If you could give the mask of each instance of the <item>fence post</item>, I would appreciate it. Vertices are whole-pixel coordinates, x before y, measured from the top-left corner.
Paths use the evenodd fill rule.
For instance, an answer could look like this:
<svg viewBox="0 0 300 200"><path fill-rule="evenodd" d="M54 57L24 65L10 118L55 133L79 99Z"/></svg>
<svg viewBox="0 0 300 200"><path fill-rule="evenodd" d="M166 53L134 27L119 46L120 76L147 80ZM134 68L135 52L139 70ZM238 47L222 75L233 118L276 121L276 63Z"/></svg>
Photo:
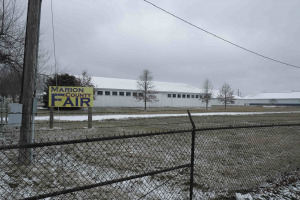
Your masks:
<svg viewBox="0 0 300 200"><path fill-rule="evenodd" d="M91 129L92 127L92 107L88 107L88 128Z"/></svg>
<svg viewBox="0 0 300 200"><path fill-rule="evenodd" d="M194 122L190 113L188 109L187 113L188 111L189 118L193 128L192 132L192 136L191 153L191 162L190 179L190 200L194 199L193 198L193 194L194 180L194 165L195 149L195 130L196 128Z"/></svg>
<svg viewBox="0 0 300 200"><path fill-rule="evenodd" d="M50 129L53 129L53 124L54 120L53 113L53 107L50 107Z"/></svg>

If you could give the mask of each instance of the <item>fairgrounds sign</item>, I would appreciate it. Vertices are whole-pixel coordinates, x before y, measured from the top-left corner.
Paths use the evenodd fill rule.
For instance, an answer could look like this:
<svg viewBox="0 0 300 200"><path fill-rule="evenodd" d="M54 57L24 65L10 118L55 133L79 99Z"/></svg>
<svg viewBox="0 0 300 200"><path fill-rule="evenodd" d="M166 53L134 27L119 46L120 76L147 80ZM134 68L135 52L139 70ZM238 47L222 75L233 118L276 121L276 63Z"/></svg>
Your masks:
<svg viewBox="0 0 300 200"><path fill-rule="evenodd" d="M49 107L93 107L93 87L82 87L54 86L49 86Z"/></svg>

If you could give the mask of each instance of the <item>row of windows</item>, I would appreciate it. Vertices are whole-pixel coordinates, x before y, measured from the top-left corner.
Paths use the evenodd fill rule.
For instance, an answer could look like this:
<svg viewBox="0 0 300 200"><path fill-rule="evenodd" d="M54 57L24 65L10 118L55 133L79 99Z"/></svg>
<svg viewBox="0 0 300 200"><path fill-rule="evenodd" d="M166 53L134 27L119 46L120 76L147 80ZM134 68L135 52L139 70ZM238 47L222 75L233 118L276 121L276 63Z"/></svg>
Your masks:
<svg viewBox="0 0 300 200"><path fill-rule="evenodd" d="M168 98L199 98L199 95L195 95L185 94L168 94ZM201 94L200 97L201 99Z"/></svg>
<svg viewBox="0 0 300 200"><path fill-rule="evenodd" d="M138 96L143 96L143 94L142 93L132 92L133 93L129 92L125 92L109 91L97 91L97 95L101 95L110 96L110 95L115 96L135 96L140 95ZM197 95L183 94L168 94L168 98L197 98L198 100L199 96L201 99L201 95Z"/></svg>
<svg viewBox="0 0 300 200"><path fill-rule="evenodd" d="M134 93L128 92L123 92L111 91L113 92L109 91L97 91L97 95L101 95L110 96L110 95L115 96L119 96L117 95L122 96L135 96L140 95L138 96L143 96L143 94L142 93L132 92Z"/></svg>

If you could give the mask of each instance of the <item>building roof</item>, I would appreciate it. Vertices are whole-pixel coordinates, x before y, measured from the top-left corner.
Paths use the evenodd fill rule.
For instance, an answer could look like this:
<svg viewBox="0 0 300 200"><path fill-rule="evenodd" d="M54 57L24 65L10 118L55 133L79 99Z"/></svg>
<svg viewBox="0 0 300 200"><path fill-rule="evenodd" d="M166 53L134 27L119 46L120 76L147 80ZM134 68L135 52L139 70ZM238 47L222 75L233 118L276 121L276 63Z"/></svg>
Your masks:
<svg viewBox="0 0 300 200"><path fill-rule="evenodd" d="M289 91L287 92L270 93L256 93L249 95L246 96L242 99L300 99L300 92L297 92Z"/></svg>
<svg viewBox="0 0 300 200"><path fill-rule="evenodd" d="M236 100L243 99L243 98L237 95L233 95L234 99Z"/></svg>
<svg viewBox="0 0 300 200"><path fill-rule="evenodd" d="M92 82L95 86L96 88L109 89L130 90L137 90L137 80L127 79L112 78L102 77L92 77ZM198 88L191 85L180 83L175 83L163 82L153 81L154 89L159 92L170 92L191 93L201 93L201 89Z"/></svg>
<svg viewBox="0 0 300 200"><path fill-rule="evenodd" d="M218 97L220 93L220 91L218 90L212 90L212 98L214 99L218 98ZM233 95L233 96L235 100L241 99L243 98L237 95Z"/></svg>
<svg viewBox="0 0 300 200"><path fill-rule="evenodd" d="M213 90L211 91L212 95L212 98L217 98L219 94L219 90Z"/></svg>

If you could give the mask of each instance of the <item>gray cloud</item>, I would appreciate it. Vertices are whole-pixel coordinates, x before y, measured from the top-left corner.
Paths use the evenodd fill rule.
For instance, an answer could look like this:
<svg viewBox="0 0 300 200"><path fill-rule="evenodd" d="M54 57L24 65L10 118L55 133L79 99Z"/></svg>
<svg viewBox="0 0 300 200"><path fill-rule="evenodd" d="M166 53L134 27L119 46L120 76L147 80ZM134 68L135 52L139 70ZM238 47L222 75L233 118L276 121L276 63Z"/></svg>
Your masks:
<svg viewBox="0 0 300 200"><path fill-rule="evenodd" d="M269 61L243 51L190 26L166 14L143 1L121 0L90 0L86 1L76 0L53 0L55 33L57 57L63 66L69 66L69 73L78 74L85 68L91 75L96 76L137 79L142 70L148 68L153 74L156 81L184 82L200 87L205 78L209 78L213 83L215 89L219 89L224 82L228 82L235 90L240 89L244 95L254 92L269 91L296 90L300 91L299 77L300 69L293 68ZM276 59L296 65L300 65L300 26L300 2L296 0L283 1L279 0L248 0L244 1L236 0L189 1L169 0L164 1L152 0L152 2L203 28L240 45ZM43 1L42 14L42 29L46 30L44 36L45 46L52 50L52 38L50 1Z"/></svg>

